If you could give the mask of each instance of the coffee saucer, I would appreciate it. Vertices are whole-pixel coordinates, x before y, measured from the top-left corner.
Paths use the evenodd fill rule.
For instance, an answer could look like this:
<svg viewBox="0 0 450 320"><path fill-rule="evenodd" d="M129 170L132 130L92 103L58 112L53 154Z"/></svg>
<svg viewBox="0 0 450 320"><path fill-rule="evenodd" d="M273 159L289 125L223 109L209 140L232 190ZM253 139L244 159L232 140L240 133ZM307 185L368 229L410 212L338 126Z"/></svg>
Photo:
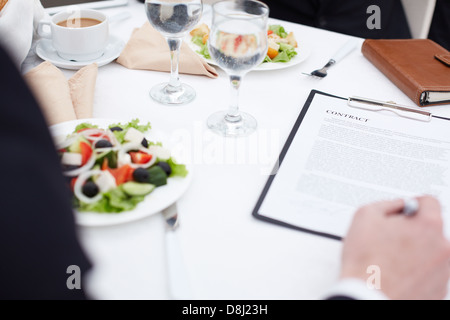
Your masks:
<svg viewBox="0 0 450 320"><path fill-rule="evenodd" d="M50 39L41 39L38 43L36 47L36 54L42 59L50 62L56 66L64 69L77 70L83 67L93 63L97 63L98 67L108 64L118 58L123 49L125 44L120 38L111 35L105 50L104 54L99 58L94 60L84 61L72 61L63 59L59 56L54 48Z"/></svg>

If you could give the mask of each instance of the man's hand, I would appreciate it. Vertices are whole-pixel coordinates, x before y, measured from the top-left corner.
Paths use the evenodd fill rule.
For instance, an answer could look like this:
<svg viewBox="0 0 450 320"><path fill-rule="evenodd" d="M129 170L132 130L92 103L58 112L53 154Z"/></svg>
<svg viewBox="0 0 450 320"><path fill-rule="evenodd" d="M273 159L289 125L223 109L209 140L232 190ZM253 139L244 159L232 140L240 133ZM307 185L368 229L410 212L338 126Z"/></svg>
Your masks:
<svg viewBox="0 0 450 320"><path fill-rule="evenodd" d="M381 272L380 282L383 293L392 299L441 299L445 297L450 273L450 244L443 235L443 224L440 206L437 200L429 196L418 198L419 209L415 216L409 217L401 214L404 204L404 200L396 200L377 203L363 207L356 212L352 225L344 242L341 278L358 278L366 281L370 275L366 273L368 266L377 266Z"/></svg>

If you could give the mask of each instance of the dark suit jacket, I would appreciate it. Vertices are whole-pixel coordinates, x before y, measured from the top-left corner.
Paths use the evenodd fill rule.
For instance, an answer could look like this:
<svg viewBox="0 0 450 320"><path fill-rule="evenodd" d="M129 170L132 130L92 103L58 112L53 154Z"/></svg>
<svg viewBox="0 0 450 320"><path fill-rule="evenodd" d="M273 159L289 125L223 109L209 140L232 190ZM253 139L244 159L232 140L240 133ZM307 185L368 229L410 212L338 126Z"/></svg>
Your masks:
<svg viewBox="0 0 450 320"><path fill-rule="evenodd" d="M432 23L430 29L429 38L435 41L448 50L450 50L450 0L437 0L436 6L434 14Z"/></svg>
<svg viewBox="0 0 450 320"><path fill-rule="evenodd" d="M264 0L264 2L269 5L271 17L342 33L356 36L364 38L411 38L409 27L400 0L300 0L295 1L291 0ZM374 29L372 30L367 27L367 20L371 17L372 13L367 13L367 8L372 5L378 5L381 13L381 29Z"/></svg>
<svg viewBox="0 0 450 320"><path fill-rule="evenodd" d="M90 264L83 252L77 238L70 198L62 172L57 154L46 124L37 104L15 67L4 51L0 48L0 223L0 299L85 299L83 290L69 290L66 283L72 273L67 273L68 266L76 265L81 269L81 281L85 272L90 268Z"/></svg>

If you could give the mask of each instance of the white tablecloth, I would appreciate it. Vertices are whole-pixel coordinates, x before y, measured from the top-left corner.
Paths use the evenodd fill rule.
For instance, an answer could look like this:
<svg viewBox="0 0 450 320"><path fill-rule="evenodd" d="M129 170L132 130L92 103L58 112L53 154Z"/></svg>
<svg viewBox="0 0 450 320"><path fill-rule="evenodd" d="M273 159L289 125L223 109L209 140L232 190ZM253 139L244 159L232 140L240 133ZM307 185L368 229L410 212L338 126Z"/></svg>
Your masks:
<svg viewBox="0 0 450 320"><path fill-rule="evenodd" d="M347 41L349 36L284 22L285 29L294 31L301 45L310 47L312 51L308 59L296 67L277 71L249 73L244 79L241 91L241 108L255 116L258 122L258 133L239 140L221 138L209 132L205 123L208 116L215 111L226 109L229 96L229 84L225 73L220 70L220 77L215 80L200 76L181 75L181 79L196 89L198 98L192 103L179 107L169 107L157 104L149 98L148 91L153 85L168 80L169 73L129 70L115 63L99 68L93 117L125 119L139 118L168 133L175 144L187 146L182 160L194 165L194 177L190 188L178 202L181 219L180 235L187 271L195 299L315 299L336 282L339 273L341 242L307 234L259 221L252 217L251 213L268 177L267 173L280 151L311 90L315 89L346 97L354 95L409 105L414 103L362 56L359 48L332 68L325 79L319 80L300 75L323 66L337 49ZM103 299L167 299L168 293L164 246L164 222L160 214L137 221L113 227L79 228L80 238L95 267L88 280L88 289L93 297ZM147 20L142 3L130 0L130 6L104 10L111 15L125 10L132 13L132 18L111 26L111 33L127 41L133 29L142 25ZM450 116L450 105L432 108L437 113ZM74 72L65 70L68 76Z"/></svg>

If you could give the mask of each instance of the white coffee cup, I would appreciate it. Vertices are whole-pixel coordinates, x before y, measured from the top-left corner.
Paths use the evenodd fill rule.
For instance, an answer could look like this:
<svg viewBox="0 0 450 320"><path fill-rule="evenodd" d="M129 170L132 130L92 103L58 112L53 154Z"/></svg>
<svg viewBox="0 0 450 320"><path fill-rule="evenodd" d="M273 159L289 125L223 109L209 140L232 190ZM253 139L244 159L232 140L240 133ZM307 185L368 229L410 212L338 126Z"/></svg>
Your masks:
<svg viewBox="0 0 450 320"><path fill-rule="evenodd" d="M53 46L60 57L66 60L77 61L84 61L95 60L103 55L109 39L109 24L107 16L101 12L95 10L85 9L81 9L76 11L63 11L53 16L50 21L42 21L39 23L38 30L39 35L45 38L51 39ZM77 20L69 20L75 18L86 18L98 20L100 23L87 27L69 27L57 25L65 20L75 21ZM43 26L49 26L51 30L45 30Z"/></svg>

